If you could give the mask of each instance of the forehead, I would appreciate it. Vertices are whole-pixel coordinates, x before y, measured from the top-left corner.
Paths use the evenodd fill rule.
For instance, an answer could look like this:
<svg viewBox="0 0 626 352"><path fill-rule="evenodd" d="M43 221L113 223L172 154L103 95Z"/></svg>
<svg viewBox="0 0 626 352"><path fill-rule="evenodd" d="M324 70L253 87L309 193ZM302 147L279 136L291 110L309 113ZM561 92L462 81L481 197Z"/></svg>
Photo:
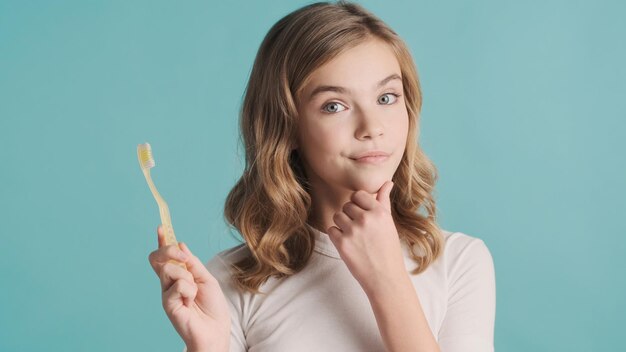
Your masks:
<svg viewBox="0 0 626 352"><path fill-rule="evenodd" d="M381 80L393 73L401 74L400 66L395 54L389 45L381 40L377 39L371 39L356 46L346 50L311 73L308 81L303 88L303 97L308 98L312 90L321 85L328 85L345 87L349 90L363 88L367 88L368 90Z"/></svg>

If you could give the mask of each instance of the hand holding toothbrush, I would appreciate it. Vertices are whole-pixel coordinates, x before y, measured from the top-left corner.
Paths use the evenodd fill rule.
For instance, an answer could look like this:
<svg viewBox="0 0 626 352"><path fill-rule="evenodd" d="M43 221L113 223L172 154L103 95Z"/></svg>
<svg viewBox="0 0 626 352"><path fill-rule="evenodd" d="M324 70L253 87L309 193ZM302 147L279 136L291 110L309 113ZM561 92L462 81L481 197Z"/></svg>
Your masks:
<svg viewBox="0 0 626 352"><path fill-rule="evenodd" d="M167 245L165 239L165 232L161 225L157 229L159 248L149 254L149 261L151 265L161 282L163 307L172 324L187 346L188 351L228 351L230 340L230 314L226 299L217 280L210 273L198 257L194 256L187 246L181 242L176 245ZM187 270L176 264L172 261L177 261L186 264Z"/></svg>
<svg viewBox="0 0 626 352"><path fill-rule="evenodd" d="M230 340L230 315L228 305L218 281L209 272L202 262L194 256L186 245L177 241L172 225L168 206L157 190L151 178L150 171L155 165L150 144L144 143L137 146L138 161L151 191L158 205L162 224L158 228L158 249L150 253L148 260L161 282L163 308L178 333L184 341L189 352L206 351L228 351Z"/></svg>

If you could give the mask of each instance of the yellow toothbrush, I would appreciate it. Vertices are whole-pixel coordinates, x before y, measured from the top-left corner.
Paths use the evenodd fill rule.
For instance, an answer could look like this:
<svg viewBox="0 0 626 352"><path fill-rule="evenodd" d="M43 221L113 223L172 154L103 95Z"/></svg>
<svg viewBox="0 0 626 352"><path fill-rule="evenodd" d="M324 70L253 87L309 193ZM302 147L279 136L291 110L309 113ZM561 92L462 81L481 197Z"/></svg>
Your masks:
<svg viewBox="0 0 626 352"><path fill-rule="evenodd" d="M149 187L158 205L160 213L161 221L165 235L165 245L178 245L172 225L168 205L158 192L150 176L150 169L155 166L155 162L152 153L151 147L149 143L145 143L137 145L138 160ZM186 265L180 261L170 260L168 262L174 263L186 269Z"/></svg>

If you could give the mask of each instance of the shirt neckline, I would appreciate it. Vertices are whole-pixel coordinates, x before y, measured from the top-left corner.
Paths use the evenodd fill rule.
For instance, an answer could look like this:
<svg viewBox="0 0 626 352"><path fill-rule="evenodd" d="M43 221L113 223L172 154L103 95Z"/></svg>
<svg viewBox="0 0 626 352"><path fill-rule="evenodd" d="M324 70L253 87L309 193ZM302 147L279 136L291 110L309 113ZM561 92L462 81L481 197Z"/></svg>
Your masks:
<svg viewBox="0 0 626 352"><path fill-rule="evenodd" d="M324 255L338 259L342 259L341 258L336 248L330 239L329 235L315 228L308 224L306 225L314 232L315 236L315 243L314 250Z"/></svg>

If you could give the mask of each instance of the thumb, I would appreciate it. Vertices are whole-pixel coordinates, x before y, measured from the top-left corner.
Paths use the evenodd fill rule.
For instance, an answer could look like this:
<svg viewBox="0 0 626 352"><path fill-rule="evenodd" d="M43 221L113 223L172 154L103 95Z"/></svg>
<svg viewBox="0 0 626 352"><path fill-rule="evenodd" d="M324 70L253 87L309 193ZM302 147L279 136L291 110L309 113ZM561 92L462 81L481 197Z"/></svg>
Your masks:
<svg viewBox="0 0 626 352"><path fill-rule="evenodd" d="M394 184L392 181L386 181L383 185L379 190L377 194L377 201L378 201L384 206L386 210L391 211L390 200L390 194Z"/></svg>

